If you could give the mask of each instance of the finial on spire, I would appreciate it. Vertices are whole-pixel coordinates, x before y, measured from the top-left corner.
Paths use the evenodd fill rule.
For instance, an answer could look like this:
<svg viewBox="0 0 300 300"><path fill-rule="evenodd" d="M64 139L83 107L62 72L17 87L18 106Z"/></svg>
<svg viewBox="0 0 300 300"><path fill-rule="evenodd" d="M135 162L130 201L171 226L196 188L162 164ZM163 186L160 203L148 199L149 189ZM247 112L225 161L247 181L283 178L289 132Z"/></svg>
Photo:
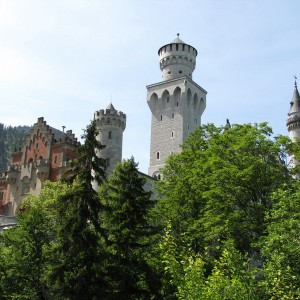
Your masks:
<svg viewBox="0 0 300 300"><path fill-rule="evenodd" d="M178 39L180 35L178 32L177 35Z"/></svg>
<svg viewBox="0 0 300 300"><path fill-rule="evenodd" d="M297 76L296 75L292 76L295 78L295 87L297 87Z"/></svg>
<svg viewBox="0 0 300 300"><path fill-rule="evenodd" d="M64 133L65 131L66 126L62 126L63 130Z"/></svg>

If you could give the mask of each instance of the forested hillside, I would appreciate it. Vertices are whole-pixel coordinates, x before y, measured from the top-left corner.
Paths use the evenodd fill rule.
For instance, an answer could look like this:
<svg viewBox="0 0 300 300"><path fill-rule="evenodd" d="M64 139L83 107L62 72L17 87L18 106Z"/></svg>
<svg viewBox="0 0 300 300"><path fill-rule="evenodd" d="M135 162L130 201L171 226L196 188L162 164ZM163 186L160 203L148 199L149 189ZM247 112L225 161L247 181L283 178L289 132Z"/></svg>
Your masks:
<svg viewBox="0 0 300 300"><path fill-rule="evenodd" d="M15 148L19 148L25 136L29 133L31 127L27 126L18 126L14 127L10 126L6 126L2 123L0 123L0 172L2 172L6 170L10 157L13 152Z"/></svg>

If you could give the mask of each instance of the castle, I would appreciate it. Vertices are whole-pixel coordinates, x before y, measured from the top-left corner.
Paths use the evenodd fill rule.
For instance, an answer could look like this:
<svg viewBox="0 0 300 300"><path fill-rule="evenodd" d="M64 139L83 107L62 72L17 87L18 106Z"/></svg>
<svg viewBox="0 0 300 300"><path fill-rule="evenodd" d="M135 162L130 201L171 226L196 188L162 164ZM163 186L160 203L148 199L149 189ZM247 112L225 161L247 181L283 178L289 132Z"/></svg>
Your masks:
<svg viewBox="0 0 300 300"><path fill-rule="evenodd" d="M197 49L179 39L179 33L175 40L159 48L158 52L160 69L162 73L162 81L147 86L147 101L152 115L151 126L150 161L148 175L140 174L148 178L161 179L160 170L164 165L166 158L172 153L181 152L181 146L187 137L195 128L201 124L201 118L206 106L206 91L191 79L196 65ZM37 123L35 123L30 133L23 143L21 148L12 155L11 164L5 174L0 174L0 215L15 215L24 197L28 194L38 195L45 179L56 181L67 166L67 162L77 156L76 148L79 144L72 131L63 132L47 125L43 118L39 118ZM122 153L123 133L126 127L126 114L115 109L111 102L107 108L95 112L94 115L99 133L97 139L106 147L97 154L106 160L109 173L113 170L116 164L122 160ZM300 136L300 98L296 83L287 122L288 130L293 141Z"/></svg>

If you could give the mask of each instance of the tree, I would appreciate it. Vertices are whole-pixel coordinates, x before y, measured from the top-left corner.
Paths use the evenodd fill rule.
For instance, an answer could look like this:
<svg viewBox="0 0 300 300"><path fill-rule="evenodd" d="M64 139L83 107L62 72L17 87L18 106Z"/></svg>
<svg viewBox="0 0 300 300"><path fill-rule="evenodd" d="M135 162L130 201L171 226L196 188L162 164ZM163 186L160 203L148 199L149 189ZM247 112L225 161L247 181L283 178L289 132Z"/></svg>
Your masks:
<svg viewBox="0 0 300 300"><path fill-rule="evenodd" d="M108 251L110 254L107 266L108 266L111 288L110 299L151 299L150 294L157 294L158 286L153 286L155 277L147 261L150 239L153 234L153 226L149 223L148 216L148 212L155 202L150 199L151 193L144 190L145 178L141 177L137 170L137 166L133 158L121 162L115 169L108 182L102 185L99 192L101 200L105 209L101 215L102 225L106 232L108 243Z"/></svg>
<svg viewBox="0 0 300 300"><path fill-rule="evenodd" d="M56 223L54 207L58 195L64 193L65 186L59 183L47 183L39 196L28 196L23 202L18 217L19 225L6 231L0 235L0 254L1 260L0 275L0 279L2 291L0 299L53 299L55 294L55 288L49 283L48 276L54 258L52 255L51 250L55 242Z"/></svg>
<svg viewBox="0 0 300 300"><path fill-rule="evenodd" d="M100 244L102 233L99 221L99 215L101 208L101 204L97 192L93 189L92 184L95 180L100 186L102 182L106 180L106 167L105 160L97 156L97 151L101 151L104 146L95 138L98 134L94 120L87 128L83 137L85 143L78 148L79 156L71 165L72 170L64 180L68 185L68 191L58 199L58 216L60 219L61 225L58 231L58 240L56 252L60 262L53 266L52 277L54 284L61 287L61 296L70 299L98 299L103 297L104 289L104 280L101 274L102 263L104 258L103 249Z"/></svg>
<svg viewBox="0 0 300 300"><path fill-rule="evenodd" d="M228 241L223 245L220 257L214 261L214 266L212 272L207 277L206 272L207 265L204 256L195 253L187 247L184 252L178 247L172 235L170 226L168 226L164 240L161 245L162 251L162 260L166 274L170 276L170 280L176 288L175 294L177 299L192 300L204 300L208 299L213 300L220 300L224 299L233 300L252 299L262 300L264 296L262 289L259 286L259 281L257 278L258 271L255 267L251 266L248 259L239 253L235 248L232 241Z"/></svg>
<svg viewBox="0 0 300 300"><path fill-rule="evenodd" d="M268 215L267 235L261 239L262 247L262 251L265 261L264 268L264 272L266 279L266 286L270 299L300 299L300 242L299 238L300 234L300 194L299 181L295 186L291 188L284 187L275 192L272 199L276 203Z"/></svg>
<svg viewBox="0 0 300 300"><path fill-rule="evenodd" d="M161 195L157 208L157 218L161 217L162 223L171 222L173 233L175 237L184 233L187 242L196 253L204 253L209 248L208 254L214 259L218 255L220 255L219 246L224 241L232 239L238 251L257 253L258 249L255 245L266 229L265 214L273 205L271 194L284 184L288 185L293 181L286 166L283 162L286 157L288 147L290 142L288 138L282 137L272 138L272 130L266 124L256 124L234 125L230 128L217 127L211 124L200 127L190 135L183 147L182 153L171 156L163 172L163 179L159 183L158 189Z"/></svg>

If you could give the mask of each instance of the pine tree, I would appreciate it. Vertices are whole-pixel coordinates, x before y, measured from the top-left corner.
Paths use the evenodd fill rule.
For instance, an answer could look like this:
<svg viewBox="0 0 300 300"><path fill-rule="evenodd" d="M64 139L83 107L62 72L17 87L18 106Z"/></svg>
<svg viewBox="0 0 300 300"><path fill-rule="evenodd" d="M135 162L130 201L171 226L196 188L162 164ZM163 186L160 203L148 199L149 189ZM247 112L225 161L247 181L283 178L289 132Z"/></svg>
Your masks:
<svg viewBox="0 0 300 300"><path fill-rule="evenodd" d="M149 299L152 294L159 289L153 286L154 276L147 262L147 256L149 243L149 239L153 234L153 228L147 218L148 212L155 202L150 199L151 193L144 190L145 179L139 175L136 164L133 158L122 162L117 166L109 180L100 189L100 198L106 209L104 213L101 214L103 226L106 231L108 242L108 248L110 255L108 262L109 275L111 282L111 294L110 299Z"/></svg>
<svg viewBox="0 0 300 300"><path fill-rule="evenodd" d="M61 221L61 225L58 234L58 240L57 253L60 260L53 268L53 278L56 284L61 287L61 296L70 299L102 299L103 285L103 280L100 272L103 259L101 248L101 230L99 222L99 214L101 207L97 192L92 188L92 182L96 181L99 185L106 180L105 166L105 161L96 155L104 146L96 140L97 132L95 121L93 121L87 128L83 137L85 141L83 145L78 148L79 156L72 164L72 175L64 179L69 185L69 190L58 200L58 210Z"/></svg>

